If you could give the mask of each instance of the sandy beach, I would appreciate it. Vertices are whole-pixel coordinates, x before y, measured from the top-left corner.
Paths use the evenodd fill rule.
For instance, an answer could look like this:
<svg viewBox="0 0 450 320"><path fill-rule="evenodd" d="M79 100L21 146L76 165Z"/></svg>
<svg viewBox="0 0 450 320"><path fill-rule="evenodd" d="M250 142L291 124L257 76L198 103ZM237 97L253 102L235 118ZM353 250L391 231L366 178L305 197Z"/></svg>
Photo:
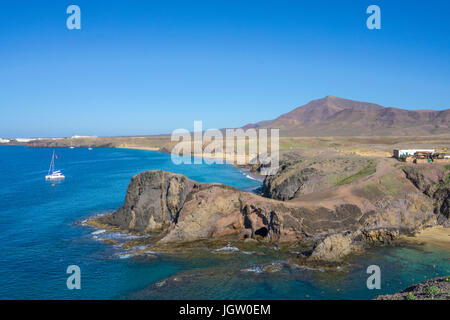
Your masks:
<svg viewBox="0 0 450 320"><path fill-rule="evenodd" d="M404 237L408 240L428 244L435 245L450 250L450 228L446 228L442 226L436 226L428 228L423 230L414 237Z"/></svg>
<svg viewBox="0 0 450 320"><path fill-rule="evenodd" d="M246 165L252 159L257 156L257 154L253 154L249 156L247 155L238 155L236 154L231 156L225 153L219 152L215 152L207 154L208 153L197 154L199 153L192 153L192 156L202 158L208 160L220 160L224 163L235 165ZM128 145L119 145L114 148L125 149L147 150L156 151L161 151L161 147L152 147L136 145L126 144Z"/></svg>

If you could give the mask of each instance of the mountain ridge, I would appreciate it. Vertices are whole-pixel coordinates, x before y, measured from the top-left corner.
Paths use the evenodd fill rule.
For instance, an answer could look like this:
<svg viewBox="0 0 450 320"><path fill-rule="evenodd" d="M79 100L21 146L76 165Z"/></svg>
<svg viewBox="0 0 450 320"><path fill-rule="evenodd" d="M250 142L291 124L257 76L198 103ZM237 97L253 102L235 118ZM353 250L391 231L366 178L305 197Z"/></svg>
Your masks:
<svg viewBox="0 0 450 320"><path fill-rule="evenodd" d="M279 128L281 136L369 136L374 135L381 136L394 135L398 136L407 135L427 135L446 134L450 133L450 109L440 110L441 111L427 109L417 110L409 110L391 107L386 107L373 103L359 101L330 96L319 99L313 100L288 112L281 115L273 120L267 120L244 125L242 129L257 128Z"/></svg>

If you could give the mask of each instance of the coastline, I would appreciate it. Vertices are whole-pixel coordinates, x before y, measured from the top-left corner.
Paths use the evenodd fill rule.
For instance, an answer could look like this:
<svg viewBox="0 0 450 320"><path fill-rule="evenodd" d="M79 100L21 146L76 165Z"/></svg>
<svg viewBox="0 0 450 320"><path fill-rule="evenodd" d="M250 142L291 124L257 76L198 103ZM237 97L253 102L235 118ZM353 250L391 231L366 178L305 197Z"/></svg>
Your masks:
<svg viewBox="0 0 450 320"><path fill-rule="evenodd" d="M275 285L282 279L303 277L322 290L327 290L322 286L320 278L330 278L342 274L338 281L342 281L347 272L357 275L353 269L347 268L353 260L345 260L342 265L326 268L317 262L306 261L301 256L297 257L303 250L299 246L291 247L287 244L273 245L252 241L228 243L228 240L213 241L203 243L197 242L176 246L172 249L168 246L152 247L151 244L155 239L134 234L113 232L119 230L110 230L97 226L101 229L86 230L77 227L86 239L92 239L92 246L105 258L111 261L108 267L116 268L118 273L120 269L129 266L135 266L134 262L140 263L149 261L152 266L163 269L167 267L167 261L174 261L185 264L200 264L209 259L217 264L223 264L223 270L229 270L225 277L216 280L225 281L229 278L236 279L236 283L232 290L239 292L247 290L238 283L243 278L250 279L248 286L253 285L257 288L264 285L265 278ZM197 286L189 281L190 276L195 276L195 280L208 285L209 270L205 267L194 274L190 273L188 268L170 273L156 273L149 267L150 272L156 274L154 278L149 278L148 284L159 283L168 279L165 284L152 292L159 297L179 297L192 298L191 292L196 292ZM309 286L298 285L295 290L309 295ZM148 283L141 282L138 287L134 287L126 292L137 292ZM179 296L175 295L179 288L171 285L174 283L186 287L186 291L181 291ZM319 296L323 298L335 298L326 291ZM349 294L348 298L359 297L360 291ZM331 289L342 288L340 283L330 285ZM358 261L364 261L365 256L354 255ZM215 167L219 170L231 170L230 167ZM295 292L289 293L296 297L303 297ZM78 245L73 245L74 252L80 249ZM85 155L88 151L79 150L81 155ZM131 275L130 280L139 279L139 274L135 278ZM73 214L76 218L78 214L75 209ZM213 298L212 292L210 296L198 296ZM82 218L92 216L84 214ZM429 264L438 264L434 260ZM283 294L276 290L274 294ZM446 268L441 265L439 270ZM79 152L73 152L74 157ZM87 162L86 167L92 165ZM363 296L368 299L372 296ZM256 284L249 283L254 280ZM99 169L103 166L100 162ZM396 281L393 277L391 281Z"/></svg>
<svg viewBox="0 0 450 320"><path fill-rule="evenodd" d="M405 236L404 239L411 242L429 245L437 246L446 249L450 251L450 228L446 228L442 226L435 226L429 227L424 229L418 233L413 236Z"/></svg>
<svg viewBox="0 0 450 320"><path fill-rule="evenodd" d="M249 157L245 156L243 157L239 157L235 156L235 162L226 162L226 154L220 153L209 156L194 154L192 154L192 157L199 157L204 159L213 160L223 160L223 164L228 164L233 166L240 170L245 170L245 174L248 179L255 180L263 183L264 179L264 176L258 174L250 170L252 169L248 165ZM165 148L155 147L149 147L130 145L123 145L119 146L116 146L112 148L122 149L141 150L154 151L164 153L168 153ZM244 164L237 164L237 162L241 162L243 160Z"/></svg>
<svg viewBox="0 0 450 320"><path fill-rule="evenodd" d="M450 228L446 228L441 226L432 226L434 227L429 227L422 230L413 236L408 236L404 235L400 237L407 241L423 244L435 245L445 249L450 250ZM164 153L169 153L169 151L163 147L151 147L128 144L121 144L123 145L111 146L108 148L124 149L137 150L152 151ZM239 165L235 163L229 163L224 160L224 164L230 164L239 170L249 179L256 180L262 183L263 181L262 176L254 173L248 166L248 162L244 165ZM203 156L203 158L212 159L223 159L225 154L220 154L207 157ZM199 155L192 154L193 158Z"/></svg>
<svg viewBox="0 0 450 320"><path fill-rule="evenodd" d="M130 146L126 145L128 146L116 146L113 148L120 149L126 149L143 150L147 150L151 151L164 152L160 150L162 149L161 148L155 147L146 147L134 146Z"/></svg>

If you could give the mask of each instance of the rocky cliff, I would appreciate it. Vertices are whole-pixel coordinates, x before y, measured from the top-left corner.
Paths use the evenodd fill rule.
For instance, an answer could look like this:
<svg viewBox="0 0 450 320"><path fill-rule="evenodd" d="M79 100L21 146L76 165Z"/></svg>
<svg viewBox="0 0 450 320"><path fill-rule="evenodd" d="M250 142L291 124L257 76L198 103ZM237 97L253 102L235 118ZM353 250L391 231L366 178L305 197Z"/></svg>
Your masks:
<svg viewBox="0 0 450 320"><path fill-rule="evenodd" d="M447 166L446 167L438 166L405 166L403 169L408 179L420 190L426 195L435 200L435 212L437 216L437 222L442 225L450 227L450 173Z"/></svg>
<svg viewBox="0 0 450 320"><path fill-rule="evenodd" d="M323 204L301 203L269 199L220 184L208 184L195 182L181 175L162 171L147 171L133 177L128 188L124 205L116 212L97 218L97 222L116 227L122 230L143 233L155 233L158 243L169 243L207 239L217 239L226 238L236 240L251 238L261 241L283 242L290 241L311 244L309 259L322 260L338 260L352 251L372 245L388 244L401 233L412 232L419 229L433 218L432 206L426 201L427 197L420 192L413 193L406 191L411 196L403 198L401 203L393 201L379 208L350 198Z"/></svg>
<svg viewBox="0 0 450 320"><path fill-rule="evenodd" d="M153 171L141 174L133 177L129 185L124 205L114 214L107 217L107 222L112 225L125 229L140 232L153 232L162 231L172 225L177 223L181 209L185 202L186 198L193 190L197 189L202 185L189 179L184 176L161 171Z"/></svg>

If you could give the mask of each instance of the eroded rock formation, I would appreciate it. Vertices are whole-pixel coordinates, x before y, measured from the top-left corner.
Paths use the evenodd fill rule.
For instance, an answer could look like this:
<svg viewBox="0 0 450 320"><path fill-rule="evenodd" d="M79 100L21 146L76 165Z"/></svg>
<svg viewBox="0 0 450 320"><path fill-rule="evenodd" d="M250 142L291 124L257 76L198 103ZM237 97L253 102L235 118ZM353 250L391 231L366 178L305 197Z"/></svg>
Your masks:
<svg viewBox="0 0 450 320"><path fill-rule="evenodd" d="M266 176L262 188L262 193L264 197L286 201L308 194L329 188L339 183L343 178L354 174L366 166L368 162L364 159L356 157L344 157L328 155L322 159L299 157L292 159L287 155L283 155L283 159L280 164L280 168L276 174Z"/></svg>
<svg viewBox="0 0 450 320"><path fill-rule="evenodd" d="M155 233L159 243L170 243L180 241L227 238L237 240L251 238L263 241L297 241L315 244L310 258L318 260L337 260L356 249L375 244L387 244L402 232L412 232L430 221L433 217L432 206L426 201L427 197L418 191L407 198L408 190L400 203L393 201L379 205L379 209L370 204L362 205L349 199L346 204L339 200L333 205L315 205L273 200L220 184L208 184L195 182L181 175L162 171L147 171L133 177L128 188L124 205L116 212L97 218L98 222L117 227L123 230L144 233ZM421 202L417 205L417 196Z"/></svg>
<svg viewBox="0 0 450 320"><path fill-rule="evenodd" d="M435 212L437 216L437 222L442 225L449 227L450 225L450 173L445 171L441 166L407 166L403 169L406 175L406 176L414 185L426 195L435 200Z"/></svg>

